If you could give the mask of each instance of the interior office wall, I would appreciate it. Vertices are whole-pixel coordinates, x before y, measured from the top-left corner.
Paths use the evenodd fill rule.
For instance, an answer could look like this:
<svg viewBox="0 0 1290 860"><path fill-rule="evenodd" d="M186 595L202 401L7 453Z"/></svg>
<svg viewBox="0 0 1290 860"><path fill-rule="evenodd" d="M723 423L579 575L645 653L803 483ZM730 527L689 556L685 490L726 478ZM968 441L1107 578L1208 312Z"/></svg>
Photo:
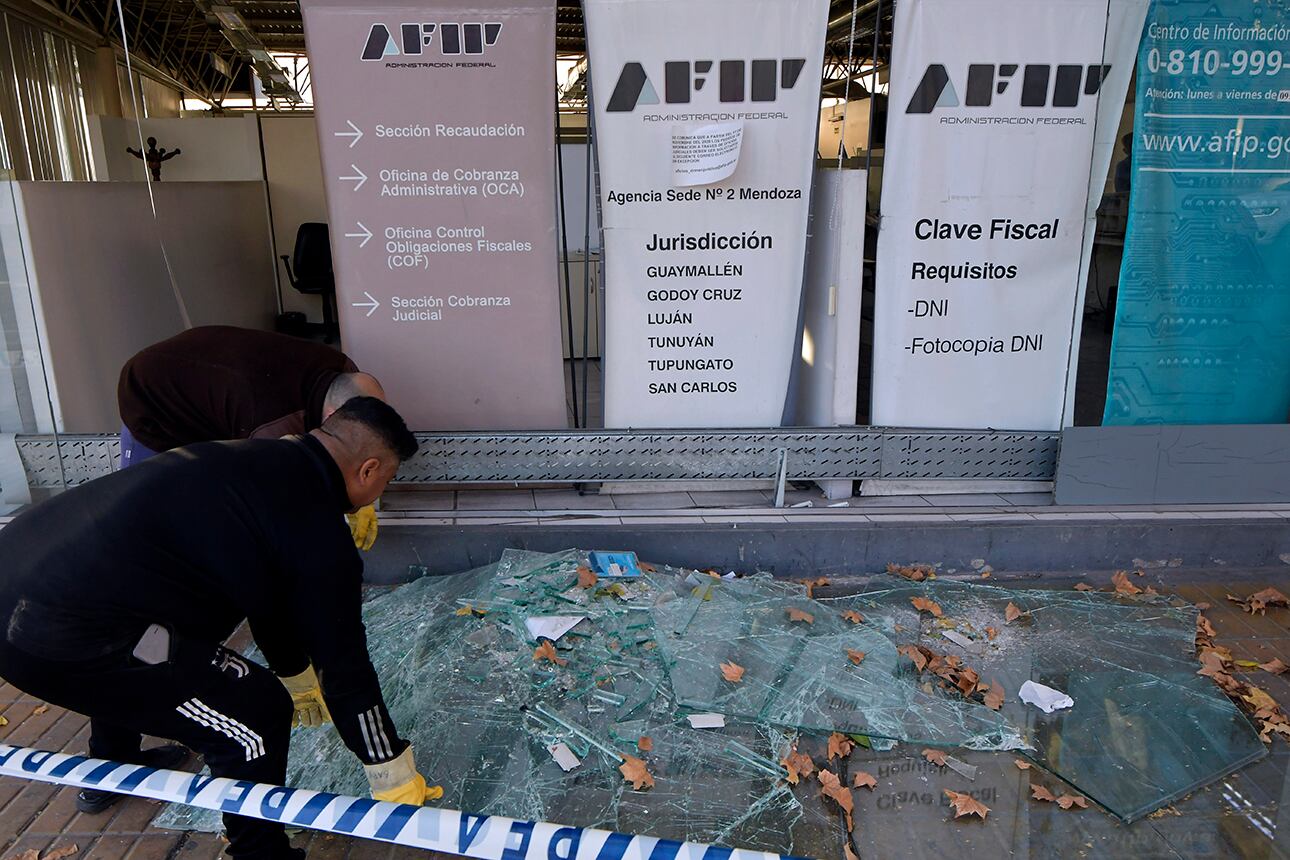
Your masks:
<svg viewBox="0 0 1290 860"><path fill-rule="evenodd" d="M560 259L558 278L562 293L559 298L564 358L600 358L603 299L601 277L601 240L599 210L595 196L596 181L594 157L588 177L588 149L585 143L562 143L559 148L563 175L559 191L564 203L563 218L559 210L560 197L557 197L557 254ZM566 273L562 258L568 247L569 302L563 293ZM567 127L576 123L580 115L561 115L561 125ZM572 310L572 342L570 338L569 310ZM584 324L587 331L585 356L583 346ZM592 249L590 256L585 252L588 246Z"/></svg>
<svg viewBox="0 0 1290 860"><path fill-rule="evenodd" d="M117 64L117 70L122 116L129 118L179 118L182 105L182 95L177 89L144 75L133 69L128 70L124 64Z"/></svg>
<svg viewBox="0 0 1290 860"><path fill-rule="evenodd" d="M839 143L844 141L847 155L852 156L866 149L869 144L870 116L870 99L864 98L821 109L819 125L819 156L825 160L837 158L839 153Z"/></svg>
<svg viewBox="0 0 1290 860"><path fill-rule="evenodd" d="M156 136L159 147L167 150L180 149L181 155L164 163L162 170L163 181L257 181L263 178L258 131L254 115L236 117L150 118L141 121L143 139ZM111 181L142 181L146 179L144 162L126 152L127 147L139 150L139 135L134 118L124 117L91 116L89 121L94 152L95 175L97 179Z"/></svg>
<svg viewBox="0 0 1290 860"><path fill-rule="evenodd" d="M164 217L153 221L146 184L138 183L66 183L12 182L16 221L32 299L31 324L22 329L28 337L39 334L54 425L37 427L40 432L114 432L120 428L115 396L119 368L135 351L182 330L181 316L160 246L164 241L169 263L194 325L225 324L268 329L277 310L261 182L161 183L153 189ZM5 241L7 260L11 242Z"/></svg>
<svg viewBox="0 0 1290 860"><path fill-rule="evenodd" d="M587 248L587 225L590 220L590 247L594 254L600 251L600 222L595 196L595 165L593 160L590 182L591 188L590 206L588 206L588 178L587 167L588 149L584 143L565 143L560 145L563 173L563 182L560 190L564 200L564 217L567 221L565 236L570 255L583 255ZM557 250L563 254L561 227L565 226L560 221L557 200Z"/></svg>
<svg viewBox="0 0 1290 860"><path fill-rule="evenodd" d="M3 340L3 370L0 374L0 433L31 433L51 431L54 425L47 397L42 352L35 325L25 259L17 214L14 181L0 182L0 336Z"/></svg>
<svg viewBox="0 0 1290 860"><path fill-rule="evenodd" d="M279 257L292 255L298 226L306 222L326 222L328 218L316 122L313 116L280 116L264 115L259 119L269 197L271 203L275 266L284 310L304 312L311 322L322 322L320 297L303 295L291 288Z"/></svg>

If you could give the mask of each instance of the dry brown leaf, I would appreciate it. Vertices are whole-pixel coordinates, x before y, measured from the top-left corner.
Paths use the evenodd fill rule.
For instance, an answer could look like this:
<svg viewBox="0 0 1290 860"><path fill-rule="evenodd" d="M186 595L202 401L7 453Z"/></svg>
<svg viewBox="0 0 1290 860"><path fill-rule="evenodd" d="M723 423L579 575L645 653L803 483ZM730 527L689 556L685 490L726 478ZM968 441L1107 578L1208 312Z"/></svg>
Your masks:
<svg viewBox="0 0 1290 860"><path fill-rule="evenodd" d="M456 610L455 615L461 616L484 617L488 611L470 605L466 605Z"/></svg>
<svg viewBox="0 0 1290 860"><path fill-rule="evenodd" d="M71 844L62 846L44 855L40 860L63 860L63 858L69 857L79 853L79 847L75 844Z"/></svg>
<svg viewBox="0 0 1290 860"><path fill-rule="evenodd" d="M979 677L978 673L971 669L965 667L960 669L957 677L949 678L962 695L966 697L977 691L979 683Z"/></svg>
<svg viewBox="0 0 1290 860"><path fill-rule="evenodd" d="M0 727L7 726L9 722L6 717L0 716Z"/></svg>
<svg viewBox="0 0 1290 860"><path fill-rule="evenodd" d="M794 747L787 757L781 762L786 768L788 775L787 779L790 784L798 784L801 777L809 777L816 769L813 761L808 754L799 752Z"/></svg>
<svg viewBox="0 0 1290 860"><path fill-rule="evenodd" d="M1080 582L1074 586L1074 590L1084 592L1088 592L1096 590L1094 587L1084 582Z"/></svg>
<svg viewBox="0 0 1290 860"><path fill-rule="evenodd" d="M1019 609L1016 605L1009 601L1005 609L1005 620L1009 623L1029 614Z"/></svg>
<svg viewBox="0 0 1290 860"><path fill-rule="evenodd" d="M854 774L853 783L853 788L868 788L872 790L876 788L877 782L876 778L870 773L864 771L860 771Z"/></svg>
<svg viewBox="0 0 1290 860"><path fill-rule="evenodd" d="M1049 789L1042 785L1031 783L1030 787L1032 792L1032 799L1044 802L1054 802L1058 799Z"/></svg>
<svg viewBox="0 0 1290 860"><path fill-rule="evenodd" d="M999 631L994 626L989 626L984 629L989 640L992 641L996 639L999 633Z"/></svg>
<svg viewBox="0 0 1290 860"><path fill-rule="evenodd" d="M589 589L595 586L598 582L598 577L596 573L588 567L581 565L577 567L578 587L585 589Z"/></svg>
<svg viewBox="0 0 1290 860"><path fill-rule="evenodd" d="M812 614L797 608L788 608L786 611L791 622L803 622L809 624L813 624L815 618Z"/></svg>
<svg viewBox="0 0 1290 860"><path fill-rule="evenodd" d="M1243 600L1227 595L1228 599L1240 603L1246 611L1252 614L1266 614L1267 607L1285 607L1290 606L1290 598L1274 588L1271 587L1258 592Z"/></svg>
<svg viewBox="0 0 1290 860"><path fill-rule="evenodd" d="M928 658L919 646L911 645L898 646L898 654L908 656L914 663L918 671L921 672L926 668L929 662Z"/></svg>
<svg viewBox="0 0 1290 860"><path fill-rule="evenodd" d="M852 849L849 840L844 843L844 860L859 860L859 858Z"/></svg>
<svg viewBox="0 0 1290 860"><path fill-rule="evenodd" d="M39 851L35 849L28 849L14 859L17 860L40 860L39 855Z"/></svg>
<svg viewBox="0 0 1290 860"><path fill-rule="evenodd" d="M905 566L889 563L887 566L887 573L897 575L916 582L920 582L934 574L934 568L929 565L921 564L905 565Z"/></svg>
<svg viewBox="0 0 1290 860"><path fill-rule="evenodd" d="M943 612L940 606L929 598L923 597L915 597L910 599L912 604L918 611L926 611L939 618L943 616Z"/></svg>
<svg viewBox="0 0 1290 860"><path fill-rule="evenodd" d="M929 748L924 748L921 753L926 760L933 764L944 767L946 763L945 759L947 754L945 751Z"/></svg>
<svg viewBox="0 0 1290 860"><path fill-rule="evenodd" d="M1278 675L1283 674L1290 670L1290 666L1285 663L1279 658L1275 658L1270 661L1265 663L1259 664L1259 668L1270 673Z"/></svg>
<svg viewBox="0 0 1290 860"><path fill-rule="evenodd" d="M638 566L643 572L652 573L657 573L657 568L652 564L644 562L639 562Z"/></svg>
<svg viewBox="0 0 1290 860"><path fill-rule="evenodd" d="M1211 640L1217 636L1216 630L1209 621L1203 614L1198 614L1197 619L1197 637L1198 641L1202 639Z"/></svg>
<svg viewBox="0 0 1290 860"><path fill-rule="evenodd" d="M844 810L848 832L854 829L853 815L854 801L850 789L842 785L838 777L829 770L820 770L817 777L822 786L821 795L833 799Z"/></svg>
<svg viewBox="0 0 1290 860"><path fill-rule="evenodd" d="M866 656L866 652L860 651L853 649L847 648L846 652L850 661L856 665L860 665Z"/></svg>
<svg viewBox="0 0 1290 860"><path fill-rule="evenodd" d="M989 708L993 710L1000 710L1005 700L1005 691L1002 685L996 681L992 681L988 686L983 697L983 703Z"/></svg>
<svg viewBox="0 0 1290 860"><path fill-rule="evenodd" d="M993 572L989 570L985 570L981 572L981 578L986 579L991 578Z"/></svg>
<svg viewBox="0 0 1290 860"><path fill-rule="evenodd" d="M842 613L842 618L854 624L858 624L864 621L863 615L854 610L847 610Z"/></svg>
<svg viewBox="0 0 1290 860"><path fill-rule="evenodd" d="M1134 595L1142 593L1142 589L1130 582L1125 571L1121 570L1115 572L1112 578L1112 583L1115 588L1115 593L1123 595Z"/></svg>
<svg viewBox="0 0 1290 860"><path fill-rule="evenodd" d="M1068 810L1074 807L1081 809L1088 809L1088 804L1085 798L1081 796L1063 795L1054 800L1062 810Z"/></svg>
<svg viewBox="0 0 1290 860"><path fill-rule="evenodd" d="M813 590L816 587L828 586L830 582L828 578L823 577L812 579L805 579L800 581L806 588L807 598L814 598Z"/></svg>
<svg viewBox="0 0 1290 860"><path fill-rule="evenodd" d="M1255 710L1255 715L1260 717L1260 712L1274 712L1278 707L1276 701L1265 691L1256 687L1250 686L1246 694L1242 698L1252 706Z"/></svg>
<svg viewBox="0 0 1290 860"><path fill-rule="evenodd" d="M1225 674L1227 667L1227 663L1217 651L1211 648L1205 648L1199 652L1198 657L1202 667L1197 674L1209 677L1214 677L1219 674Z"/></svg>
<svg viewBox="0 0 1290 860"><path fill-rule="evenodd" d="M725 680L732 683L736 683L741 682L746 670L744 667L732 662L725 662L720 664L720 670Z"/></svg>
<svg viewBox="0 0 1290 860"><path fill-rule="evenodd" d="M563 666L568 664L568 660L558 656L553 644L550 640L545 640L534 650L533 657L534 661L546 660L554 664Z"/></svg>
<svg viewBox="0 0 1290 860"><path fill-rule="evenodd" d="M640 790L654 787L655 783L654 779L647 769L644 762L640 759L627 755L619 768L620 772L623 776L625 781L631 783L634 790Z"/></svg>
<svg viewBox="0 0 1290 860"><path fill-rule="evenodd" d="M1032 765L1030 763L1020 759L1014 759L1014 765L1020 770L1027 770L1031 769Z"/></svg>
<svg viewBox="0 0 1290 860"><path fill-rule="evenodd" d="M653 744L651 736L642 736L638 739L637 744L638 750L642 752L649 752L653 750Z"/></svg>
<svg viewBox="0 0 1290 860"><path fill-rule="evenodd" d="M849 757L854 747L854 742L847 736L843 734L834 732L830 736L828 742L828 759L831 760L836 757L841 758Z"/></svg>
<svg viewBox="0 0 1290 860"><path fill-rule="evenodd" d="M50 706L47 704L42 704L33 709L32 714L34 716L38 716L46 713L50 710Z"/></svg>
<svg viewBox="0 0 1290 860"><path fill-rule="evenodd" d="M990 810L989 808L968 794L948 790L944 790L945 796L949 798L951 804L954 808L955 812L954 818L976 815L985 820Z"/></svg>

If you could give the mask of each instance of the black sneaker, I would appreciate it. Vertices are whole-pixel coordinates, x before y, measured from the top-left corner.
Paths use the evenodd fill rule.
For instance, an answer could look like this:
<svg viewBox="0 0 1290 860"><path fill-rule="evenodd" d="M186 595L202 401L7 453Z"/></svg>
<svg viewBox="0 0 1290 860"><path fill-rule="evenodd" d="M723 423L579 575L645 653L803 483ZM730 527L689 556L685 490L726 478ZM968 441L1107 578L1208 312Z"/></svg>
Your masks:
<svg viewBox="0 0 1290 860"><path fill-rule="evenodd" d="M191 753L186 747L170 744L141 751L135 764L160 769L173 769L184 763ZM86 814L97 814L107 810L126 795L113 792L84 788L78 792L75 803L77 810Z"/></svg>

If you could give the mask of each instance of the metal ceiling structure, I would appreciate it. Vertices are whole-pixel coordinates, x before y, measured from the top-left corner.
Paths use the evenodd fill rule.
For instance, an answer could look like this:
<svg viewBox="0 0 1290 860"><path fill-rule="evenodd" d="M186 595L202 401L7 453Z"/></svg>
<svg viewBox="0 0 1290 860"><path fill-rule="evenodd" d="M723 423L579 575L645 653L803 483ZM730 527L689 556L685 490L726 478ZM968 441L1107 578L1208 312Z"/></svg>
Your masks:
<svg viewBox="0 0 1290 860"><path fill-rule="evenodd" d="M118 0L0 0L0 6L46 23L94 45L111 44L121 49L123 24L133 60L149 73L164 79L190 94L217 103L230 94L249 92L248 68L255 68L270 93L290 97L291 82L280 77L266 58L267 54L307 52L299 5L295 0L120 0L123 15L118 15ZM853 79L849 92L852 97L867 95L864 76L875 66L885 68L889 57L893 0L832 0L826 48L824 94L842 96L847 76ZM585 38L580 0L558 0L556 52L562 55L585 54Z"/></svg>

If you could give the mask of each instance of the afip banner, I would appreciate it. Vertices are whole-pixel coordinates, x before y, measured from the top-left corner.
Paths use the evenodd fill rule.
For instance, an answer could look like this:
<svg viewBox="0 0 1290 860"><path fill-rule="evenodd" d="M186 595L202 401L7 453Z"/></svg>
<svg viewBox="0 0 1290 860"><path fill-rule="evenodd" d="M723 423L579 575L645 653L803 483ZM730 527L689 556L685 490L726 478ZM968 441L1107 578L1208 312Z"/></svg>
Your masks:
<svg viewBox="0 0 1290 860"><path fill-rule="evenodd" d="M774 427L782 422L801 304L809 194L816 151L823 45L829 4L823 0L587 0L584 4L593 92L605 248L605 426L610 427Z"/></svg>
<svg viewBox="0 0 1290 860"><path fill-rule="evenodd" d="M554 216L554 0L473 0L469 2L362 2L358 0L302 0L326 190L341 329L345 350L361 368L380 377L389 398L415 429L534 429L567 427L559 316Z"/></svg>
<svg viewBox="0 0 1290 860"><path fill-rule="evenodd" d="M875 425L1052 430L1061 428L1084 287L1082 277L1097 203L1109 165L1110 147L1096 144L1119 122L1147 0L902 0L896 7L876 286L872 414Z"/></svg>
<svg viewBox="0 0 1290 860"><path fill-rule="evenodd" d="M1104 424L1285 423L1290 416L1290 10L1285 5L1244 0L1179 0L1153 4L1139 53L1128 228L1119 282Z"/></svg>

